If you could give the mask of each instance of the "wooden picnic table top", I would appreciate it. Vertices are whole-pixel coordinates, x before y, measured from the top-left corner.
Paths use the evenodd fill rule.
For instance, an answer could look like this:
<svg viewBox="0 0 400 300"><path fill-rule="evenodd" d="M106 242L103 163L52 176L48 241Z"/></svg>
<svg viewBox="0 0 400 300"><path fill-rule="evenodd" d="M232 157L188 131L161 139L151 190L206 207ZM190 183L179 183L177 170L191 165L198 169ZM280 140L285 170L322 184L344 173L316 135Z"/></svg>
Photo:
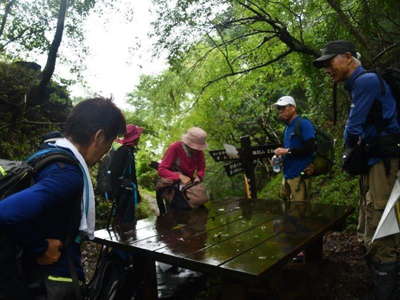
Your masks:
<svg viewBox="0 0 400 300"><path fill-rule="evenodd" d="M267 274L283 264L316 241L322 242L323 235L343 223L346 217L352 213L353 208L344 206L338 206L319 204L297 204L291 203L289 207L278 201L272 201L260 199L255 201L238 200L210 201L205 207L187 211L170 211L162 216L154 216L138 221L135 228L129 232L121 235L114 231L103 229L95 232L95 241L100 243L127 250L150 259L164 262L199 271L246 279L254 279Z"/></svg>

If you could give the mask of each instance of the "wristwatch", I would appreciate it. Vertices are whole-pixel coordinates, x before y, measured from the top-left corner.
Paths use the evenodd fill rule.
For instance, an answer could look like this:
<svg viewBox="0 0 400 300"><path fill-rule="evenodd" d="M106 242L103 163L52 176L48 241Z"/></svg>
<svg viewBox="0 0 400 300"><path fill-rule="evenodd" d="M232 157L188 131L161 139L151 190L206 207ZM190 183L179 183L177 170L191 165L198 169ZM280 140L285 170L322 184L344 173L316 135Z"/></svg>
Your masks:
<svg viewBox="0 0 400 300"><path fill-rule="evenodd" d="M289 147L288 150L287 154L292 154L291 149Z"/></svg>

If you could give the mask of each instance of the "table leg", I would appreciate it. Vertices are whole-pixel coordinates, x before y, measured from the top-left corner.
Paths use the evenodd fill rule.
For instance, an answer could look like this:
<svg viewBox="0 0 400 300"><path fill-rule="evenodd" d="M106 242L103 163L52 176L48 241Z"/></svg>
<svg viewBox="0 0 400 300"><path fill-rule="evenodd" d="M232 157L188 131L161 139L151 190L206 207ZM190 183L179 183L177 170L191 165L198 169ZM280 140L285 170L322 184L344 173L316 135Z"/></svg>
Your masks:
<svg viewBox="0 0 400 300"><path fill-rule="evenodd" d="M156 191L156 199L159 210L159 212L160 216L164 215L166 212L166 208L164 203L164 199L162 197L162 192L160 191Z"/></svg>
<svg viewBox="0 0 400 300"><path fill-rule="evenodd" d="M143 255L138 255L135 260L137 263L137 274L140 278L141 282L142 282L138 297L139 299L152 300L158 300L157 284L156 269L155 264L155 260Z"/></svg>
<svg viewBox="0 0 400 300"><path fill-rule="evenodd" d="M321 261L323 257L323 237L320 237L306 247L305 252L305 258L306 262L312 262Z"/></svg>
<svg viewBox="0 0 400 300"><path fill-rule="evenodd" d="M225 300L246 300L248 299L247 294L247 289L246 285L242 282L234 280L230 280L224 279L222 285L221 294L220 294L218 299Z"/></svg>

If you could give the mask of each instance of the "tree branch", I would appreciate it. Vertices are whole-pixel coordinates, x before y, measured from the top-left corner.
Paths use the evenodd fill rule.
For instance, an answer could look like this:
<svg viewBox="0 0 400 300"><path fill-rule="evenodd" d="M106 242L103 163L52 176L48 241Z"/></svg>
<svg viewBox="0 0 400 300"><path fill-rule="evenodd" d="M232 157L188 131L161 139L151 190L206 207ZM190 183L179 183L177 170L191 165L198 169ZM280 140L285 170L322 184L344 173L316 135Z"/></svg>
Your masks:
<svg viewBox="0 0 400 300"><path fill-rule="evenodd" d="M36 121L22 120L21 122L25 124L40 125L61 125L65 123L66 122L44 122Z"/></svg>
<svg viewBox="0 0 400 300"><path fill-rule="evenodd" d="M225 49L225 52L220 49L220 47L218 47L216 42L215 41L211 36L212 35L207 34L207 35L214 45L215 47L216 45L218 49L224 57L227 64L231 71L232 72L233 72L233 68L229 60L227 46L221 33L217 27L216 28L217 32L220 37L221 41L222 41L221 45L223 45Z"/></svg>
<svg viewBox="0 0 400 300"><path fill-rule="evenodd" d="M263 21L262 20L261 18L257 16L252 16L254 17L249 17L245 18L235 19L223 22L219 24L222 27L227 27L229 26L237 23L241 25L246 24L253 24L259 21ZM251 21L252 22L247 22L247 21Z"/></svg>
<svg viewBox="0 0 400 300"><path fill-rule="evenodd" d="M250 72L257 69L262 68L271 64L285 57L291 53L292 52L294 52L290 49L282 53L275 58L269 61L259 65L243 70L229 73L225 74L207 82L205 86L201 89L200 94L201 95L207 87L220 80L233 76Z"/></svg>
<svg viewBox="0 0 400 300"><path fill-rule="evenodd" d="M7 19L12 7L16 1L17 0L12 0L6 4L4 14L1 22L0 29L0 38L3 34L4 30Z"/></svg>
<svg viewBox="0 0 400 300"><path fill-rule="evenodd" d="M339 16L339 20L354 36L361 45L366 49L368 49L368 44L367 40L364 35L353 26L349 19L343 11L340 6L340 3L336 0L327 0L328 4L336 11Z"/></svg>
<svg viewBox="0 0 400 300"><path fill-rule="evenodd" d="M4 44L2 45L0 45L0 51L3 51L7 46L13 42L22 38L25 33L31 28L27 27L25 28L21 31L20 31L18 35L11 38Z"/></svg>
<svg viewBox="0 0 400 300"><path fill-rule="evenodd" d="M188 72L190 72L194 69L203 61L204 61L211 52L223 46L224 44L227 45L231 44L238 40L252 36L259 34L269 32L267 31L262 31L258 30L250 33L240 35L236 37L226 41L223 43L218 44L207 50L204 55L203 55L194 63L193 64L188 70ZM205 34L208 35L208 33Z"/></svg>
<svg viewBox="0 0 400 300"><path fill-rule="evenodd" d="M388 52L394 48L400 45L400 42L397 42L384 49L380 52L372 59L373 63L374 63L381 58L384 54Z"/></svg>
<svg viewBox="0 0 400 300"><path fill-rule="evenodd" d="M257 7L264 15L261 15L261 13L246 3L239 0L237 0L239 4L254 13L261 18L272 27L275 32L281 41L288 46L288 48L295 52L303 53L315 57L319 56L319 52L314 49L307 46L303 43L290 34L284 24L277 20L275 20L264 10L249 0L245 1Z"/></svg>
<svg viewBox="0 0 400 300"><path fill-rule="evenodd" d="M244 58L254 51L258 49L264 45L266 43L272 39L277 37L277 35L274 35L270 36L265 36L263 40L263 41L259 42L261 43L254 48L248 51L239 55L232 60L232 64L233 63L237 60Z"/></svg>

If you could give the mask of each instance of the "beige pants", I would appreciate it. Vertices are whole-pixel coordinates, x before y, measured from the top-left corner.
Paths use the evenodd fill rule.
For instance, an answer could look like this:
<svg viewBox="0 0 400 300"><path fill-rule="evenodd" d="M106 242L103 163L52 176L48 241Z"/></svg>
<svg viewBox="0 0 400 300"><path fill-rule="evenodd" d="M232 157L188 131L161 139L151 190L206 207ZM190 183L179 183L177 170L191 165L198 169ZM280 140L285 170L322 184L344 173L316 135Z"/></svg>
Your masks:
<svg viewBox="0 0 400 300"><path fill-rule="evenodd" d="M384 163L380 162L372 166L368 173L360 177L360 182L361 196L359 206L359 212L358 229L359 237L363 242L367 250L368 256L377 263L393 262L398 260L399 249L399 234L392 235L382 238L376 240L372 243L371 241L391 193L399 168L399 159L391 159L389 162L390 165L389 172L386 171Z"/></svg>
<svg viewBox="0 0 400 300"><path fill-rule="evenodd" d="M287 200L291 202L304 202L309 200L308 198L311 185L311 181L310 178L303 178L300 176L290 179L286 179L284 178L282 182L282 186L281 195Z"/></svg>

